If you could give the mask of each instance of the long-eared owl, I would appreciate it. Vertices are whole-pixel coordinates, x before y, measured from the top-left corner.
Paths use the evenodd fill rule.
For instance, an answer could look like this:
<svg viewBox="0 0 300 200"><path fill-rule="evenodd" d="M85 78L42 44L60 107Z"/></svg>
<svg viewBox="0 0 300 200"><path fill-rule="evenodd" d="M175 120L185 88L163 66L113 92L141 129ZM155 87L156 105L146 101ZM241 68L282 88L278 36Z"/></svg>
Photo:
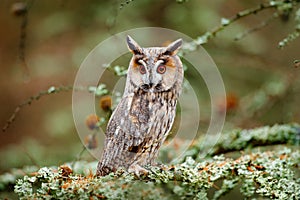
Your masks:
<svg viewBox="0 0 300 200"><path fill-rule="evenodd" d="M105 135L106 135L104 150L102 157L98 164L97 171L97 175L102 176L115 171L121 166L129 171L139 174L148 172L142 167L146 165L155 165L155 159L158 155L158 151L168 135L174 121L176 109L177 100L181 92L183 79L183 67L180 59L176 54L182 43L181 39L176 40L166 47L156 47L142 48L129 36L127 36L127 44L129 49L133 55L128 70L125 89L123 96L113 113L108 123Z"/></svg>

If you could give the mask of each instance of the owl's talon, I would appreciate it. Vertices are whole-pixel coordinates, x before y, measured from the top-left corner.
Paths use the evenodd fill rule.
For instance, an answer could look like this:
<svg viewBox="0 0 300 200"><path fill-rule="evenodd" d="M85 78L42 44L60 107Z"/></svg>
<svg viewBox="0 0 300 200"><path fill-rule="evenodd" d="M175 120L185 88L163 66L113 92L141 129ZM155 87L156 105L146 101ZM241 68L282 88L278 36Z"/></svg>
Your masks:
<svg viewBox="0 0 300 200"><path fill-rule="evenodd" d="M140 177L142 175L146 175L150 172L149 171L137 164L133 164L128 168L128 172L130 173L134 173L136 176Z"/></svg>

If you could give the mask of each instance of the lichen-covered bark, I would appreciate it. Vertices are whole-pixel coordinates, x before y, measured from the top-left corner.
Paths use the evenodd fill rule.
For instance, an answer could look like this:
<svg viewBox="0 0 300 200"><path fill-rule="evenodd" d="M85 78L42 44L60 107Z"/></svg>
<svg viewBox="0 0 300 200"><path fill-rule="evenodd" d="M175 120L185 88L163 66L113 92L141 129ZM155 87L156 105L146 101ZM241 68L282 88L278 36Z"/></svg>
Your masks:
<svg viewBox="0 0 300 200"><path fill-rule="evenodd" d="M148 167L149 174L139 177L121 170L104 177L86 176L75 174L65 174L67 170L63 166L57 170L50 169L45 167L40 169L35 176L26 176L22 179L19 179L15 187L15 191L21 199L45 198L64 199L95 199L99 198L118 199L129 199L133 197L137 199L185 199L195 197L198 199L204 199L211 198L216 199L240 185L240 192L245 197L250 197L257 195L264 197L279 199L299 199L300 195L300 185L299 180L295 176L294 170L299 168L300 152L287 149L278 152L268 151L268 152L245 155L237 159L224 158L223 156L216 156L209 161L196 162L190 156L183 163L163 169L156 167ZM218 188L213 195L209 197L207 191L213 188ZM218 183L222 181L221 185Z"/></svg>
<svg viewBox="0 0 300 200"><path fill-rule="evenodd" d="M277 125L270 127L265 127L249 130L241 130L224 133L219 142L213 147L213 151L209 151L212 147L208 143L204 144L201 139L197 140L185 154L183 158L175 164L162 167L148 167L149 174L138 177L121 169L104 177L95 177L96 162L88 163L81 161L76 163L73 169L67 166L61 166L55 169L45 167L27 175L16 181L15 192L22 199L42 198L67 199L95 199L99 198L118 199L128 199L132 198L143 199L188 199L192 198L201 199L217 199L234 189L238 190L245 198L258 196L277 199L300 199L300 182L299 173L300 153L298 149L299 143L299 125ZM247 148L250 150L237 158L226 158L222 155L215 155L222 152L241 150ZM288 144L289 147L278 145L271 151L266 150L262 152L258 150L254 153L250 151L254 145ZM13 176L15 180L21 174L12 173L0 176L0 184L3 190ZM167 152L176 152L178 147L169 147L162 149L162 157L170 159L177 154L167 154ZM204 154L207 156L199 160L199 154Z"/></svg>

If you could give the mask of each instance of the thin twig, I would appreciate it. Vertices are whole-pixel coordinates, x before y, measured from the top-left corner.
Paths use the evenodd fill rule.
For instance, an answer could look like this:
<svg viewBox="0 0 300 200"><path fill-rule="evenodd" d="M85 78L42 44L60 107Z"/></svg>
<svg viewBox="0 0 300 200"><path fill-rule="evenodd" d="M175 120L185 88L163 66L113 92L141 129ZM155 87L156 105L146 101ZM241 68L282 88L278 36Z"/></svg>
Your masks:
<svg viewBox="0 0 300 200"><path fill-rule="evenodd" d="M83 154L86 150L86 148L84 144L82 149L76 157L72 162L71 164L71 168L74 170L75 163L79 161L81 158Z"/></svg>
<svg viewBox="0 0 300 200"><path fill-rule="evenodd" d="M25 147L23 147L23 149L26 154L30 160L33 164L34 165L39 168L40 168L40 166L34 158L33 158Z"/></svg>
<svg viewBox="0 0 300 200"><path fill-rule="evenodd" d="M275 4L271 4L269 3L267 4L261 4L258 6L254 8L245 10L239 12L233 16L227 19L228 18L222 18L221 23L221 24L210 31L206 32L204 35L199 37L200 39L199 45L206 43L211 39L215 37L217 33L221 32L225 27L230 25L234 22L238 20L253 14L256 14L266 9L273 8L275 8L279 5Z"/></svg>
<svg viewBox="0 0 300 200"><path fill-rule="evenodd" d="M265 27L269 25L274 19L278 18L279 15L276 11L273 15L261 23L259 25L252 28L240 34L233 39L236 41L238 41L242 39L248 35L259 30L260 30Z"/></svg>
<svg viewBox="0 0 300 200"><path fill-rule="evenodd" d="M15 110L7 121L3 128L2 129L3 132L5 132L13 122L14 121L16 117L19 112L24 106L31 105L33 101L37 101L38 100L44 96L52 94L54 94L62 92L66 92L71 90L74 88L71 86L66 86L56 87L52 86L52 87L45 91L41 91L36 95L30 97L25 101L17 106L15 109Z"/></svg>
<svg viewBox="0 0 300 200"><path fill-rule="evenodd" d="M57 87L51 86L48 90L42 91L41 91L36 95L30 97L25 101L17 106L12 114L2 129L3 132L5 132L13 121L14 121L16 117L19 112L24 106L31 105L31 103L40 99L41 97L52 94L56 94L62 92L67 92L72 90L77 91L86 91L92 93L97 97L108 94L108 90L107 90L105 85L104 84L100 84L100 85L96 87L94 86L89 86L85 87L81 86L76 87L70 86L63 86Z"/></svg>
<svg viewBox="0 0 300 200"><path fill-rule="evenodd" d="M27 80L29 77L29 69L27 65L25 57L26 39L26 29L28 21L28 9L24 14L22 18L20 29L20 33L19 48L19 59L21 63L22 68L23 66L25 80Z"/></svg>
<svg viewBox="0 0 300 200"><path fill-rule="evenodd" d="M280 2L270 3L272 2L268 3L263 3L256 7L249 9L244 10L239 12L233 16L229 18L222 18L221 21L220 25L217 26L210 31L205 32L204 34L198 37L195 41L188 44L182 49L184 50L183 54L190 51L194 51L196 49L201 45L202 45L206 43L213 38L226 27L230 25L234 22L241 19L251 15L256 14L264 10L272 8L277 8L281 6ZM300 0L291 0L291 3L299 3L300 1Z"/></svg>
<svg viewBox="0 0 300 200"><path fill-rule="evenodd" d="M28 23L28 13L30 9L34 2L34 0L29 1L31 2L25 4L24 11L22 15L22 19L20 27L20 31L19 50L19 59L21 63L21 65L24 71L24 79L27 80L29 79L29 69L26 60L26 48L27 30L26 30Z"/></svg>
<svg viewBox="0 0 300 200"><path fill-rule="evenodd" d="M211 31L211 34L214 36L219 32L223 30L223 28L236 21L242 18L246 17L250 15L260 13L258 12L265 10L265 9L274 8L278 6L275 4L271 4L267 3L269 4L261 4L258 6L254 8L245 10L239 12L233 16L229 18L227 23L222 23Z"/></svg>

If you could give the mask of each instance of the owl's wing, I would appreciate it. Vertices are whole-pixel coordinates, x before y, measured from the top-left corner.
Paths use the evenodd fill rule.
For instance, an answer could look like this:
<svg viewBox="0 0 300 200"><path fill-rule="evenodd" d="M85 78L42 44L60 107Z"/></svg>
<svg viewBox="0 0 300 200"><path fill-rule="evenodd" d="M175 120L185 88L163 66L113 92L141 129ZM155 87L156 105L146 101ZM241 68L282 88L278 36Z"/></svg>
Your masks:
<svg viewBox="0 0 300 200"><path fill-rule="evenodd" d="M126 131L127 128L124 125L125 120L128 120L128 112L129 108L128 107L130 104L132 100L132 95L128 95L123 97L113 112L108 123L106 131L106 137L112 137L116 134L118 134L118 132L121 128L122 125L122 131Z"/></svg>
<svg viewBox="0 0 300 200"><path fill-rule="evenodd" d="M124 134L124 138L128 143L129 146L136 146L140 145L144 141L149 125L149 113L148 108L147 101L142 98L138 95L134 94L130 94L123 97L118 105L114 111L109 121L106 131L106 137L116 137L119 133Z"/></svg>

